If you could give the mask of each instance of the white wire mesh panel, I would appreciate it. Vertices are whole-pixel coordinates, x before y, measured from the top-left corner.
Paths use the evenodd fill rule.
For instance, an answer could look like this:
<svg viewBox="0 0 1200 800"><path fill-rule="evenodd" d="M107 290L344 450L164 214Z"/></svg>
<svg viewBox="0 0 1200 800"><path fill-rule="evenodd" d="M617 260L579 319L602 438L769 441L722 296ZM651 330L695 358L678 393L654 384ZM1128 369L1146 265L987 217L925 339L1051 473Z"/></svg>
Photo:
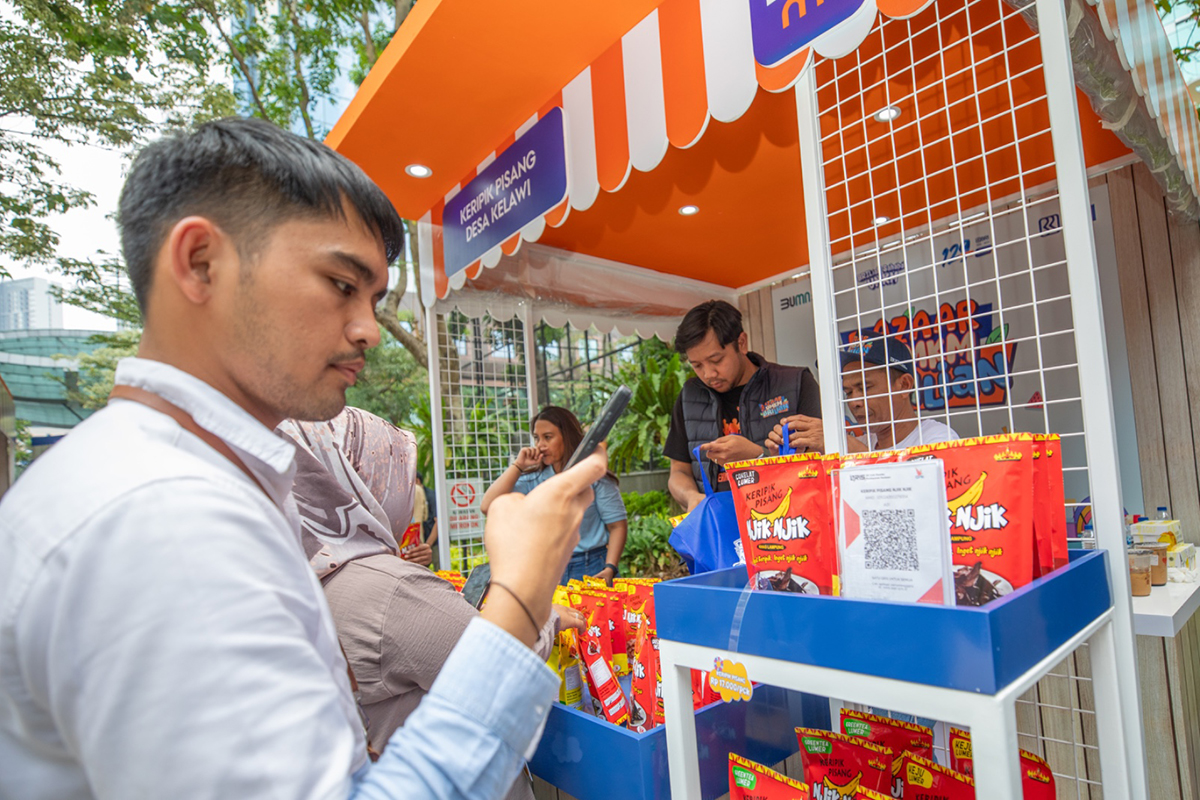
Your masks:
<svg viewBox="0 0 1200 800"><path fill-rule="evenodd" d="M437 315L437 345L446 466L445 490L449 495L449 518L438 529L451 540L451 563L442 567L467 573L473 566L486 560L482 542L483 519L478 507L484 490L505 470L518 450L529 443L528 423L531 415L525 373L525 351L522 323L517 317L503 322L489 317L468 317L456 311Z"/></svg>
<svg viewBox="0 0 1200 800"><path fill-rule="evenodd" d="M820 60L816 68L833 269L836 320L842 344L888 335L910 347L918 418L944 423L961 436L1023 431L1062 435L1069 523L1082 529L1089 490L1071 310L1038 39L1020 11L998 0L938 2L912 20L884 20L855 53L838 60ZM856 377L866 387L844 402L853 430L882 447L895 442L894 408L909 402L910 392L862 367ZM920 442L929 432L918 426L912 438Z"/></svg>
<svg viewBox="0 0 1200 800"><path fill-rule="evenodd" d="M911 416L949 426L960 437L1012 432L1055 433L1061 435L1069 524L1081 527L1090 492L1077 361L1040 44L1024 15L1032 13L1032 0L939 0L908 21L882 17L858 50L840 59L817 59L815 75L832 269L833 307L840 348L885 337L905 344L912 383L891 371L853 360L844 374L843 410L849 431L872 449L887 449L909 436L910 425L895 422ZM1098 797L1099 771L1086 645L1024 697L1018 711L1022 747L1047 759L1056 774L1059 797ZM928 441L937 426L917 425L906 444ZM946 764L946 726L937 724L938 760Z"/></svg>

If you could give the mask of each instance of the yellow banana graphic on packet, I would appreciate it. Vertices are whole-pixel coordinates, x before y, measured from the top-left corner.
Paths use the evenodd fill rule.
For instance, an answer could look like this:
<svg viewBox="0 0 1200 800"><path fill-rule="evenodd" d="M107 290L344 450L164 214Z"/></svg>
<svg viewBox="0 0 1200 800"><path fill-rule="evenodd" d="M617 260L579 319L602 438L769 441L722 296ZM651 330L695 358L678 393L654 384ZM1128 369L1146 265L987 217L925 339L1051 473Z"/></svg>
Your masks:
<svg viewBox="0 0 1200 800"><path fill-rule="evenodd" d="M987 477L987 472L981 472L978 478L970 487L957 497L948 501L948 510L953 515L959 508L969 506L975 504L982 495L985 481Z"/></svg>
<svg viewBox="0 0 1200 800"><path fill-rule="evenodd" d="M772 523L786 516L790 507L790 502L793 490L790 487L787 492L775 510L763 513L750 508L751 519L755 520L766 520Z"/></svg>
<svg viewBox="0 0 1200 800"><path fill-rule="evenodd" d="M843 785L839 785L831 781L828 775L822 779L826 789L836 792L839 797L848 799L854 798L858 791L860 781L862 777L861 773L849 782Z"/></svg>

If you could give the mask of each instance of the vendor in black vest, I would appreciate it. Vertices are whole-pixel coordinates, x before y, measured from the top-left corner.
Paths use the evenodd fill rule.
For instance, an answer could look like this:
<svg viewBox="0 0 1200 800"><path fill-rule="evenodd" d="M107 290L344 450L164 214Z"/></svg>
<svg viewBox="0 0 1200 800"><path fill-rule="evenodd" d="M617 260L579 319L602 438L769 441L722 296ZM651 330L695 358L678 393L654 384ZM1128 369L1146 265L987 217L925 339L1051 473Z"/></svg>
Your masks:
<svg viewBox="0 0 1200 800"><path fill-rule="evenodd" d="M686 358L696 374L684 386L676 402L664 451L672 463L668 487L674 499L690 512L704 496L700 471L705 469L715 490L724 491L729 488L723 465L728 462L766 456L765 441L778 420L797 413L817 418L821 415L818 382L807 368L777 365L748 350L747 336L743 329L741 312L728 302L713 300L695 307L686 314L675 335L675 349ZM697 462L691 451L700 445L702 460Z"/></svg>

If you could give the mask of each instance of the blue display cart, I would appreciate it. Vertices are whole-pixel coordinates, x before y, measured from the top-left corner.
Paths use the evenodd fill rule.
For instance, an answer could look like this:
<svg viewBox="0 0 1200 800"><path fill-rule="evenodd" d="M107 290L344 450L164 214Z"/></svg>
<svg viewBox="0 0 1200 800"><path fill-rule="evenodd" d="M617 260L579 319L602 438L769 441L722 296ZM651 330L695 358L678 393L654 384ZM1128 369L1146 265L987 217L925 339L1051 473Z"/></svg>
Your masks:
<svg viewBox="0 0 1200 800"><path fill-rule="evenodd" d="M672 796L668 766L666 734L662 726L640 734L608 723L591 715L556 703L552 708L538 750L528 765L534 775L580 800L664 800ZM728 753L735 752L765 764L777 764L798 750L794 727L824 727L830 722L827 700L771 686L760 686L750 703L714 703L692 713L689 686L688 715L701 761L697 789L690 797L711 800L728 792Z"/></svg>
<svg viewBox="0 0 1200 800"><path fill-rule="evenodd" d="M945 721L972 730L978 798L1021 798L1015 700L1083 642L1090 642L1099 744L1107 798L1129 797L1124 725L1117 683L1116 651L1112 628L1113 606L1103 551L1078 551L1069 565L981 608L889 603L749 590L744 566L657 585L655 595L667 722L666 729L673 799L680 800L702 796L701 765L710 758L700 752L691 719L690 668L710 669L716 657L744 664L750 680Z"/></svg>

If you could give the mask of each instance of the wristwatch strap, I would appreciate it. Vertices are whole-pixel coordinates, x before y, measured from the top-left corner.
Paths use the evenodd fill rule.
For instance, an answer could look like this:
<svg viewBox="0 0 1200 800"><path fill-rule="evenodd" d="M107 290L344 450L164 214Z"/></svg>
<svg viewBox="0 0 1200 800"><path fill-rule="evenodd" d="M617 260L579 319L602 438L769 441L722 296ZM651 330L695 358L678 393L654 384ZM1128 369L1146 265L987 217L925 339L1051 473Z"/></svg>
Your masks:
<svg viewBox="0 0 1200 800"><path fill-rule="evenodd" d="M613 577L619 577L620 573L618 565L610 563L606 563L604 567L613 570Z"/></svg>

